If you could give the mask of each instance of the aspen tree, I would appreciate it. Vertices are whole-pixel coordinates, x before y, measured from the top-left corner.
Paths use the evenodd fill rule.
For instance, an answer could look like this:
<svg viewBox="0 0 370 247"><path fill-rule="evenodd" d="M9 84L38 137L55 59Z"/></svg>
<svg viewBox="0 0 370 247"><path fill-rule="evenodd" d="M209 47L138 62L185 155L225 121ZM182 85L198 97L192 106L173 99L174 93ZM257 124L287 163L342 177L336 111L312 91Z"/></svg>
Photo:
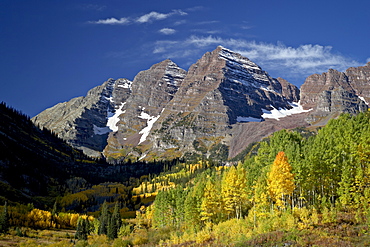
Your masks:
<svg viewBox="0 0 370 247"><path fill-rule="evenodd" d="M220 199L220 193L217 189L214 182L210 179L209 179L206 184L204 191L203 199L201 205L201 211L200 215L202 221L210 221L214 222L216 219L217 213L219 213L221 204Z"/></svg>
<svg viewBox="0 0 370 247"><path fill-rule="evenodd" d="M190 189L189 193L188 193L184 203L184 215L186 224L186 228L190 229L191 230L196 231L200 230L201 226L200 213L200 209L203 195L204 187L204 183L202 182L198 182L194 187Z"/></svg>
<svg viewBox="0 0 370 247"><path fill-rule="evenodd" d="M269 206L267 189L266 178L266 173L262 172L261 176L255 181L253 187L253 196L251 199L252 204L253 208L252 209L254 225L256 226L257 217L258 218L266 218L268 215L268 210Z"/></svg>
<svg viewBox="0 0 370 247"><path fill-rule="evenodd" d="M243 204L247 202L246 181L246 174L245 169L241 167L241 164L239 164L238 168L231 166L224 176L222 181L222 185L221 192L224 204L224 209L229 217L232 213L238 219L242 218L242 214Z"/></svg>
<svg viewBox="0 0 370 247"><path fill-rule="evenodd" d="M292 168L288 161L288 160L284 152L279 152L277 155L275 160L268 175L267 184L268 182L268 190L273 200L279 208L284 209L286 202L286 196L291 196L295 188L294 180L294 176L291 172Z"/></svg>

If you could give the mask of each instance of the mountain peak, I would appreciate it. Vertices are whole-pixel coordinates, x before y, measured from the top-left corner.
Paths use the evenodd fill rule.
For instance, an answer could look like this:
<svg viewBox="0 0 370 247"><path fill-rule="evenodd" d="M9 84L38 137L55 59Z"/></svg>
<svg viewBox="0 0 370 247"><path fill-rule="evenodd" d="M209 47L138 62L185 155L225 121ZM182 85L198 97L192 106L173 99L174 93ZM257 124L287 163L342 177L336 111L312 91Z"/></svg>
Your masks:
<svg viewBox="0 0 370 247"><path fill-rule="evenodd" d="M186 71L169 59L164 60L137 74L132 82L126 79L111 79L99 86L90 90L87 95L57 105L43 112L33 119L40 125L49 128L74 146L83 150L87 153L98 155L102 152L110 160L135 159L170 159L184 156L225 160L231 152L233 156L242 148L241 144L248 145L248 141L254 141L287 126L292 128L309 124L304 119L308 116L312 118L335 111L350 112L366 109L366 102L370 102L370 66L348 69L345 73L332 70L322 74L308 77L300 92L298 88L282 78L273 78L258 65L242 55L219 45L215 50L206 53ZM289 115L303 113L298 117L294 117ZM304 109L299 103L300 99ZM290 120L285 120L288 115ZM259 126L264 126L260 131Z"/></svg>

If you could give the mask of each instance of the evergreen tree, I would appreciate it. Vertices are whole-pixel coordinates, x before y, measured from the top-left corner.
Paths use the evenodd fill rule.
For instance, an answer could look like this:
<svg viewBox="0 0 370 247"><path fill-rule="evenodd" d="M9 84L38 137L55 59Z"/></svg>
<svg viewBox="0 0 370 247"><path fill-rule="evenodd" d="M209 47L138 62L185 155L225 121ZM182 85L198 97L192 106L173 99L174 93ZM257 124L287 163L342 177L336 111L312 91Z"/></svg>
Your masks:
<svg viewBox="0 0 370 247"><path fill-rule="evenodd" d="M0 233L7 233L9 229L9 218L7 206L7 202L5 202L3 209L3 211L1 215L0 216Z"/></svg>
<svg viewBox="0 0 370 247"><path fill-rule="evenodd" d="M57 202L56 200L53 206L52 212L51 212L54 217L57 213Z"/></svg>
<svg viewBox="0 0 370 247"><path fill-rule="evenodd" d="M110 217L108 209L108 205L106 201L105 200L102 206L101 214L99 218L100 223L98 233L100 235L104 234L107 235L109 221L110 219Z"/></svg>
<svg viewBox="0 0 370 247"><path fill-rule="evenodd" d="M121 226L122 221L119 213L119 206L118 202L116 202L112 216L111 216L108 224L107 235L110 239L114 239L118 237L118 232Z"/></svg>
<svg viewBox="0 0 370 247"><path fill-rule="evenodd" d="M51 214L51 218L52 224L54 223L56 227L57 220L57 216L56 218L57 214L57 202L56 200L53 206L53 208Z"/></svg>
<svg viewBox="0 0 370 247"><path fill-rule="evenodd" d="M85 220L83 217L79 217L77 223L76 231L75 236L76 239L81 240L87 240L88 236L90 233L90 223L88 219L86 218Z"/></svg>

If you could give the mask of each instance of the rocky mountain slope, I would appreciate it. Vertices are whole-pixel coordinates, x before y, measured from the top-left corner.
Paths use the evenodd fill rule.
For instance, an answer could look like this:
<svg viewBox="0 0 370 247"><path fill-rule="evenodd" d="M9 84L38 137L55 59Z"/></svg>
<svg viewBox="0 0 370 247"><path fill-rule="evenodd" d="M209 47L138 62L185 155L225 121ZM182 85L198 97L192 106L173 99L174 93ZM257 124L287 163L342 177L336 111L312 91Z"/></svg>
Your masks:
<svg viewBox="0 0 370 247"><path fill-rule="evenodd" d="M353 114L360 111L364 111L368 109L368 103L370 99L370 63L366 64L368 65L355 68L348 68L345 72L341 72L331 69L327 72L320 75L316 74L309 76L301 87L301 103L304 109L314 108L314 110L306 120L311 123L320 122L325 123L329 119L343 112Z"/></svg>
<svg viewBox="0 0 370 247"><path fill-rule="evenodd" d="M274 79L249 59L223 47L218 47L214 51L206 53L186 71L180 68L170 60L165 60L138 74L132 82L126 79L110 80L91 90L85 97L76 98L48 109L33 118L34 122L53 131L75 147L83 150L86 154L98 156L102 153L111 161L130 159L169 159L182 156L197 158L203 157L224 160L237 154L251 142L256 141L282 128L301 127L319 123L342 112L352 113L367 110L367 103L370 99L369 76L369 65L349 69L344 73L332 70L321 75L311 75L300 89L281 78Z"/></svg>

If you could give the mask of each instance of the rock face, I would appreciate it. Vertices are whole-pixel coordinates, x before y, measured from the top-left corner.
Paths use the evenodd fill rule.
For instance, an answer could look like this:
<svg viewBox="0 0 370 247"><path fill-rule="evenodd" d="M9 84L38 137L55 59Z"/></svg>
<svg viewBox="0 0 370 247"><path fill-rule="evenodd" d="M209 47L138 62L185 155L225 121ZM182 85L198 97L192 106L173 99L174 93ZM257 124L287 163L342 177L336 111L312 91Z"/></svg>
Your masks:
<svg viewBox="0 0 370 247"><path fill-rule="evenodd" d="M75 98L67 102L60 103L40 113L32 119L35 124L45 127L57 134L61 138L65 140L74 147L81 149L87 154L91 156L100 156L107 143L108 133L111 131L107 125L107 119L115 110L116 106L116 102L120 102L125 101L131 93L131 82L125 79L116 80L110 79L101 85L90 90L85 97L81 97Z"/></svg>
<svg viewBox="0 0 370 247"><path fill-rule="evenodd" d="M233 137L233 126L241 122L261 121L265 110L284 108L288 109L293 108L283 94L283 88L279 81L272 78L257 65L246 58L227 49L219 47L211 53L207 53L196 63L190 67L182 85L175 96L169 103L153 127L154 132L150 137L153 149L170 156L179 152L188 156L203 155L209 158L218 159L228 153L230 141ZM295 91L293 84L285 83ZM284 88L285 93L290 91ZM289 95L293 99L295 96Z"/></svg>
<svg viewBox="0 0 370 247"><path fill-rule="evenodd" d="M370 87L369 83L370 79L370 69L369 62L366 66L355 68L350 68L345 72L341 72L331 69L327 72L320 75L316 74L309 76L301 88L301 105L306 109L314 109L307 119L307 122L314 123L323 119L332 117L341 113L348 113L355 114L355 113L367 110L367 101L370 95Z"/></svg>
<svg viewBox="0 0 370 247"><path fill-rule="evenodd" d="M115 117L117 118L116 130L109 136L108 141L109 145L105 148L104 152L105 156L115 159L121 159L123 158L142 155L143 151L137 148L135 152L133 148L144 142L149 134L154 123L158 118L170 100L172 100L181 85L186 74L186 71L178 67L175 63L170 60L166 60L153 66L148 70L140 72L134 79L132 85L132 93L128 99L120 103L119 112Z"/></svg>
<svg viewBox="0 0 370 247"><path fill-rule="evenodd" d="M369 62L364 66L356 67L352 67L346 70L345 73L356 95L362 97L363 101L369 104L370 100L370 62Z"/></svg>
<svg viewBox="0 0 370 247"><path fill-rule="evenodd" d="M86 96L73 99L50 108L33 118L34 123L52 130L75 147L83 150L88 155L98 156L102 154L111 162L130 159L170 159L178 157L190 157L197 158L204 157L221 160L234 156L250 143L256 141L280 129L306 126L323 118L330 118L342 112L356 113L367 109L367 103L370 98L370 64L356 68L350 68L344 73L332 70L322 74L309 76L300 89L281 78L273 79L257 65L248 59L223 47L219 47L213 51L206 53L186 71L180 68L170 60L165 60L138 74L132 82L126 79L109 80L101 85L90 90Z"/></svg>

